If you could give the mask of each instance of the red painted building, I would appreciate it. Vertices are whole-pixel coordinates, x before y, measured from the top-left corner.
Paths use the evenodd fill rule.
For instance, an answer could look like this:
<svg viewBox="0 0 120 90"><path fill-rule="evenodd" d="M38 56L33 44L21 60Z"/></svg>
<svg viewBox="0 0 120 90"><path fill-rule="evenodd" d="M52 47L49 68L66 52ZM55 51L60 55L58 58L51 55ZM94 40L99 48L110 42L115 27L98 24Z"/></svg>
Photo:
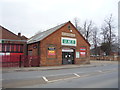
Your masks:
<svg viewBox="0 0 120 90"><path fill-rule="evenodd" d="M7 62L19 61L21 59L17 58L21 55L26 55L26 45L27 47L26 43L27 39L25 36L21 36L21 33L18 33L18 35L15 34L9 30L1 26L0 27L0 57L2 57L1 61L0 62L4 63L3 64Z"/></svg>
<svg viewBox="0 0 120 90"><path fill-rule="evenodd" d="M0 55L21 55L26 54L26 44L27 38L25 36L21 36L21 33L17 33L19 34L17 35L13 33L7 29L1 26L0 27L0 33L1 31L0 38Z"/></svg>

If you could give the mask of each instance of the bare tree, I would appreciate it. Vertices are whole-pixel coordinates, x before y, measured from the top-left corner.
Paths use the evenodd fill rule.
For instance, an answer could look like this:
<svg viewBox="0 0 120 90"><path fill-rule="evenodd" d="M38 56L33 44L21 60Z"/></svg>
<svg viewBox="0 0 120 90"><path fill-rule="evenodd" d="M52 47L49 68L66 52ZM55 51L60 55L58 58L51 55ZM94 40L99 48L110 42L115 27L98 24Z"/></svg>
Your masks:
<svg viewBox="0 0 120 90"><path fill-rule="evenodd" d="M94 27L93 24L92 20L88 21L90 22L85 21L83 27L83 31L84 31L83 35L88 42L89 40L92 35L92 32L94 31L92 31Z"/></svg>
<svg viewBox="0 0 120 90"><path fill-rule="evenodd" d="M107 40L108 33L108 29L105 25L103 26L102 26L101 30L101 34L103 37L103 42L104 44Z"/></svg>
<svg viewBox="0 0 120 90"><path fill-rule="evenodd" d="M83 31L79 23L80 20L76 17L77 18L74 18L73 22L77 30L83 35Z"/></svg>
<svg viewBox="0 0 120 90"><path fill-rule="evenodd" d="M84 25L80 25L79 23L79 19L78 18L74 18L74 24L77 29L84 37L88 42L89 40L92 36L92 29L94 28L93 24L94 25L92 20L88 21L87 20L82 24Z"/></svg>
<svg viewBox="0 0 120 90"><path fill-rule="evenodd" d="M98 53L97 49L98 45L98 36L97 38L98 32L98 28L96 26L93 30L92 36L93 38L93 43L92 41L94 49L94 54L97 55Z"/></svg>
<svg viewBox="0 0 120 90"><path fill-rule="evenodd" d="M73 21L74 21L75 27L78 29L79 24L79 20L76 16Z"/></svg>
<svg viewBox="0 0 120 90"><path fill-rule="evenodd" d="M114 41L115 35L113 31L114 30L115 26L113 25L113 17L112 17L112 14L110 15L110 17L104 20L104 26L102 26L102 28L101 28L102 31L101 33L103 37L103 41L101 45L105 46L106 48L103 47L102 49L105 49L105 50L102 51L105 51L106 54L108 55L110 55L110 54L112 50L111 49L112 49L112 45ZM106 45L106 46L105 45ZM107 49L107 50L106 49ZM106 51L105 50L106 50Z"/></svg>

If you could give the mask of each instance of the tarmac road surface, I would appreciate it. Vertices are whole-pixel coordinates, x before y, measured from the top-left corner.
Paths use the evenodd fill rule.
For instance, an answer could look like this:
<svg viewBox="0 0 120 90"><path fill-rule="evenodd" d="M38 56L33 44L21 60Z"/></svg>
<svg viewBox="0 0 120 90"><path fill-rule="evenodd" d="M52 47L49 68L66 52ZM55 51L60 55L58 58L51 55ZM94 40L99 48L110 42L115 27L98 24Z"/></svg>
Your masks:
<svg viewBox="0 0 120 90"><path fill-rule="evenodd" d="M95 66L97 67L89 67L79 68L81 67L65 69L53 70L35 71L16 72L3 73L2 76L2 87L5 88L118 88L118 64L116 63L104 63L106 64Z"/></svg>

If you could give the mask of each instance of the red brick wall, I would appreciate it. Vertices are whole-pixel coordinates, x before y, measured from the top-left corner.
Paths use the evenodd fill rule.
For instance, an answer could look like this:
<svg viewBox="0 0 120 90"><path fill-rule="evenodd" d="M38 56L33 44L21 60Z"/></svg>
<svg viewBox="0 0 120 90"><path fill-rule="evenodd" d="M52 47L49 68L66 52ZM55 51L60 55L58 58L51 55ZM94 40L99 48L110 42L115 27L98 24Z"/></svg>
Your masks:
<svg viewBox="0 0 120 90"><path fill-rule="evenodd" d="M21 40L21 38L17 35L8 30L1 26L0 27L0 31L1 35L0 33L0 39L4 39L17 40ZM23 51L25 55L27 50L26 47L27 47L26 44L27 46L26 42L18 41L9 41L9 43L19 44L23 44L24 46L23 45L24 50ZM7 41L7 43L8 43L8 42Z"/></svg>
<svg viewBox="0 0 120 90"><path fill-rule="evenodd" d="M41 53L40 55L41 59L40 63L41 61L41 66L52 65L61 65L62 63L62 51L61 46L62 48L61 41L61 37L63 37L61 34L63 32L71 33L76 34L76 37L75 37L77 40L77 45L76 47L70 46L71 47L76 48L75 51L76 53L76 51L78 52L80 51L80 47L82 46L86 46L87 52L87 56L86 58L82 58L82 57L78 59L75 58L75 64L88 63L89 63L89 59L90 53L89 53L90 51L88 43L86 43L86 42L75 29L69 22L68 24L67 24L63 27L52 34L43 40L41 41L40 46ZM47 46L49 45L52 44L56 45L56 57L58 58L54 59L50 59L50 61L47 57L47 48L48 50ZM70 32L68 28L68 25L70 25L72 30L74 31L72 32ZM67 36L63 36L65 37ZM70 36L69 38L71 38Z"/></svg>
<svg viewBox="0 0 120 90"><path fill-rule="evenodd" d="M0 27L0 32L2 32L2 37L1 35L0 39L10 39L17 40L21 40L18 36L10 31L9 31L6 29L2 27Z"/></svg>
<svg viewBox="0 0 120 90"><path fill-rule="evenodd" d="M38 41L37 43L31 44L28 45L27 48L28 46L28 51L32 51L32 56L38 56L38 50L39 46L38 45Z"/></svg>

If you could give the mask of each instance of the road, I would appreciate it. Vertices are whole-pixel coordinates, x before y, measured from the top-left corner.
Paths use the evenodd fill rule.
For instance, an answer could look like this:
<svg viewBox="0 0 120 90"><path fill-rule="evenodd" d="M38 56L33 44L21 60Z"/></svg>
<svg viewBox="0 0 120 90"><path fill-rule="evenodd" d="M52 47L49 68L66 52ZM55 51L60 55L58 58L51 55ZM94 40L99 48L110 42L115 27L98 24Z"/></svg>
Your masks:
<svg viewBox="0 0 120 90"><path fill-rule="evenodd" d="M118 88L118 64L116 63L105 63L105 64L94 67L78 68L65 69L55 70L50 70L38 71L16 72L3 73L2 76L2 83L3 83L2 87L5 88Z"/></svg>

